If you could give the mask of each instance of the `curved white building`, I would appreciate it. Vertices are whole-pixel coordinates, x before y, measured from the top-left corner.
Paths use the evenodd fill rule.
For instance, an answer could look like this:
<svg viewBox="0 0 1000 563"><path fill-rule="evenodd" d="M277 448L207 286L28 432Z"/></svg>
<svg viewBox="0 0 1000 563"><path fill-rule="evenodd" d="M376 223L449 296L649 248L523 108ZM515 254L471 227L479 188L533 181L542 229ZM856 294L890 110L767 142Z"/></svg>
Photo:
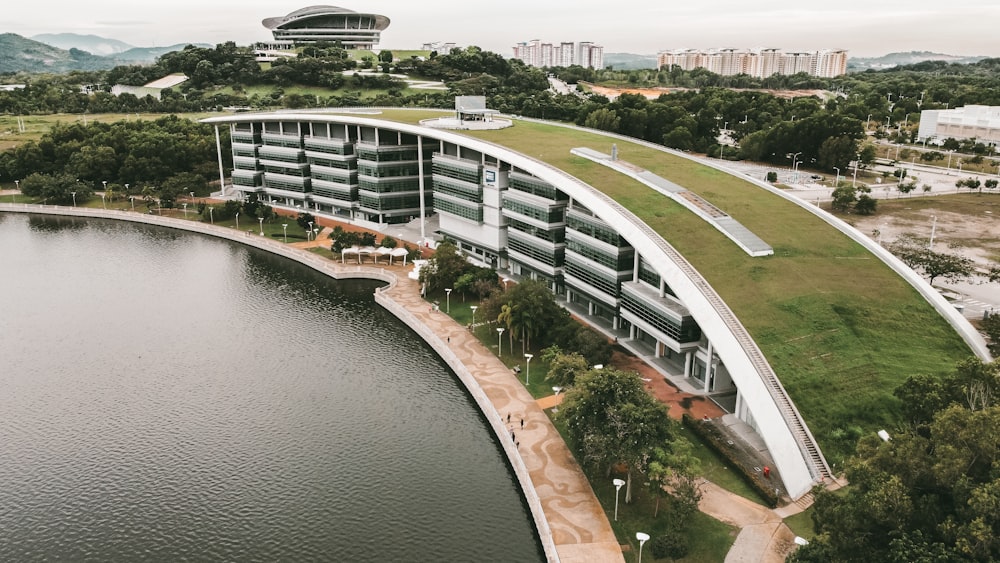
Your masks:
<svg viewBox="0 0 1000 563"><path fill-rule="evenodd" d="M271 17L262 21L263 26L272 31L275 40L279 42L291 42L295 44L322 42L336 43L340 42L346 49L370 49L379 42L381 32L387 28L390 22L386 16L362 13L334 6L318 5L300 9L281 17Z"/></svg>
<svg viewBox="0 0 1000 563"><path fill-rule="evenodd" d="M762 438L789 495L796 499L831 474L818 446L760 350L731 310L685 258L652 229L602 191L539 160L490 142L443 130L366 116L288 113L244 114L203 120L230 129L234 162L233 187L240 192L256 194L273 205L305 209L321 215L386 225L437 214L440 234L454 241L473 261L492 266L512 277L544 280L568 309L606 333L647 351L701 393L730 393L729 410ZM670 182L635 171L647 181L670 191Z"/></svg>

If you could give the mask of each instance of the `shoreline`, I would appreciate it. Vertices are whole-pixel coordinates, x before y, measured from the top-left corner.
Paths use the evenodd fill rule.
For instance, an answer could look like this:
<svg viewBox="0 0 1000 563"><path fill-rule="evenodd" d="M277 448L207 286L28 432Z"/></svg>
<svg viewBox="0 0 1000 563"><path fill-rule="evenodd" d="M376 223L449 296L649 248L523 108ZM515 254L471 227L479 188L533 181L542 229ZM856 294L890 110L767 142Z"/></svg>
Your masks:
<svg viewBox="0 0 1000 563"><path fill-rule="evenodd" d="M0 212L121 220L199 233L251 246L299 262L336 280L361 278L382 281L387 284L375 290L375 301L420 336L459 377L493 430L521 487L522 495L529 507L547 561L624 561L621 549L608 520L587 479L546 414L505 365L462 326L443 313L429 309L420 294L417 282L405 276L403 266L348 265L337 263L308 251L273 240L233 229L189 220L118 210L24 204L0 204ZM523 417L526 423L516 440L511 440L504 413L508 416Z"/></svg>

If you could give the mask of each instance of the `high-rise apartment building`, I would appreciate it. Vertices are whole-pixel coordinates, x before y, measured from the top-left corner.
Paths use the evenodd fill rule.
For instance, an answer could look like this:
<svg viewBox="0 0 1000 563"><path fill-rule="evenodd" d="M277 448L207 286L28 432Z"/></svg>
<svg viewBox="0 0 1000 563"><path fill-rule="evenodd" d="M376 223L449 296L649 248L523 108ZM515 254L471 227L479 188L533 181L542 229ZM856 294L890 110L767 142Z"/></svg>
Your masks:
<svg viewBox="0 0 1000 563"><path fill-rule="evenodd" d="M557 45L552 43L541 43L538 39L527 42L517 43L513 48L513 58L523 61L527 66L546 67L556 66L567 67L575 64L585 67L589 67L597 69L604 67L603 56L603 46L597 45L591 42L581 42L577 44L570 42L562 42Z"/></svg>
<svg viewBox="0 0 1000 563"><path fill-rule="evenodd" d="M819 77L834 77L846 73L847 52L843 50L825 50L810 52L792 52L786 53L773 48L752 50L726 48L714 50L679 49L659 52L658 57L658 69L677 66L684 70L692 70L696 68L704 68L720 75L729 76L741 74L762 78L777 74L790 75L802 72Z"/></svg>

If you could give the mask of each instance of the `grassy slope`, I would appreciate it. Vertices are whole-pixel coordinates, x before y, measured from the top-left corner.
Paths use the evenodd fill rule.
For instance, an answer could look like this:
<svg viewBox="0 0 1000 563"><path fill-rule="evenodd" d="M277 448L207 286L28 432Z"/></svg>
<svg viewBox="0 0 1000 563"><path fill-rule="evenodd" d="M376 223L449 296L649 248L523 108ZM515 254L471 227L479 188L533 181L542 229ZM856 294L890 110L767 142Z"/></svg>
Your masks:
<svg viewBox="0 0 1000 563"><path fill-rule="evenodd" d="M940 374L950 370L958 360L971 354L967 346L942 318L906 282L861 247L815 216L737 177L656 150L594 134L520 121L514 127L499 131L463 132L513 149L555 165L607 193L660 233L692 262L734 310L763 351L833 463L851 451L856 434L892 425L899 408L891 391L910 375L918 373ZM705 222L668 199L610 169L569 154L570 147L585 146L609 153L612 141L618 144L619 158L648 169L702 195L734 217L774 247L774 257L751 258ZM384 116L412 122L417 116L388 114Z"/></svg>

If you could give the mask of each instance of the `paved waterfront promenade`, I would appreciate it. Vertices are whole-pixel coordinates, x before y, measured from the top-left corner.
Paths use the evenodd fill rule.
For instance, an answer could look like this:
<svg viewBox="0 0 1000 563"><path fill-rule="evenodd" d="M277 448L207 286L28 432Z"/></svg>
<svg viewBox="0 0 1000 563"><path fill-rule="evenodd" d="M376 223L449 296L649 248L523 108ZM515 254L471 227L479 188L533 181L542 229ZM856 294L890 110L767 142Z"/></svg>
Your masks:
<svg viewBox="0 0 1000 563"><path fill-rule="evenodd" d="M444 360L463 382L482 411L508 457L529 506L548 560L566 562L623 562L624 558L606 515L585 477L560 436L541 408L509 369L467 330L441 311L436 311L420 296L418 282L407 277L410 266L366 263L338 263L296 246L309 246L305 243L288 245L258 235L188 220L114 210L14 204L0 204L0 211L90 217L132 221L197 232L231 240L266 250L307 265L335 279L364 278L385 281L387 285L377 290L375 299L423 338Z"/></svg>

